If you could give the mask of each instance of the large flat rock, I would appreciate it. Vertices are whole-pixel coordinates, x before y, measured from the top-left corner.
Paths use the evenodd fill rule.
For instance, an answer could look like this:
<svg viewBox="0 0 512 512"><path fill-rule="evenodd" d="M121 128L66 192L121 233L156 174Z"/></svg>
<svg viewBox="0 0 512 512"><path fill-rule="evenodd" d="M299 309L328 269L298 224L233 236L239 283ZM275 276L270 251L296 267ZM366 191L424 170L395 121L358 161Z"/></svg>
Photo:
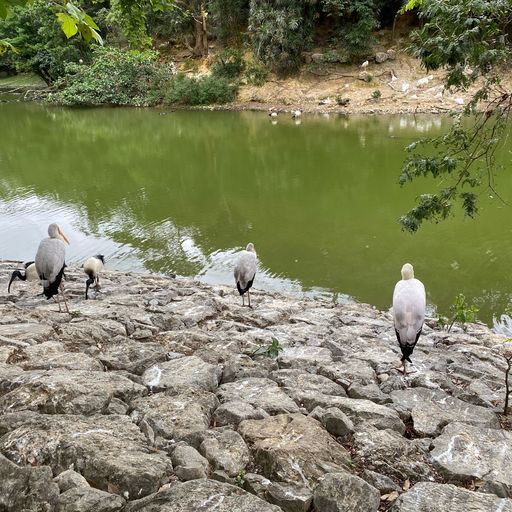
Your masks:
<svg viewBox="0 0 512 512"><path fill-rule="evenodd" d="M39 467L23 466L19 466L0 454L0 510L7 511L29 511L34 512L54 510L59 494L59 489L57 484L53 482L53 477L51 469L46 466Z"/></svg>
<svg viewBox="0 0 512 512"><path fill-rule="evenodd" d="M263 475L272 480L281 481L292 481L311 488L319 477L328 472L345 470L350 459L348 452L329 435L317 420L298 414L284 414L259 420L246 420L239 424L239 431L251 450L255 462L261 469Z"/></svg>
<svg viewBox="0 0 512 512"><path fill-rule="evenodd" d="M453 483L463 483L475 479L484 481L486 490L502 496L512 497L512 432L502 430L482 428L460 423L452 423L444 428L442 434L433 441L434 447L431 453L432 458L441 473Z"/></svg>
<svg viewBox="0 0 512 512"><path fill-rule="evenodd" d="M281 512L280 508L270 504L236 486L212 480L202 479L176 484L165 490L136 502L129 503L124 512Z"/></svg>
<svg viewBox="0 0 512 512"><path fill-rule="evenodd" d="M208 429L212 415L219 404L215 394L199 389L189 388L176 393L169 391L138 399L132 403L134 410L132 414L139 423L142 418L150 425L156 435L167 439L179 441L185 439L192 434Z"/></svg>
<svg viewBox="0 0 512 512"><path fill-rule="evenodd" d="M389 429L394 430L402 434L405 432L405 426L396 411L383 405L377 404L369 400L332 396L326 395L322 395L316 399L313 403L308 403L306 408L311 409L317 406L324 408L330 408L334 407L339 409L349 417L357 427L362 428L374 427L380 429Z"/></svg>
<svg viewBox="0 0 512 512"><path fill-rule="evenodd" d="M50 466L54 474L58 474L72 466L97 488L107 491L114 491L129 499L134 499L154 492L172 476L172 465L170 459L162 453L150 452L145 443L145 436L127 416L99 416L89 417L69 415L43 415L31 413L22 413L17 418L11 414L11 430L0 438L0 452L17 464L23 465Z"/></svg>
<svg viewBox="0 0 512 512"><path fill-rule="evenodd" d="M217 387L222 373L219 366L210 364L195 356L186 356L176 359L156 364L147 369L142 376L143 383L150 389L154 391L160 391L167 390L178 391L182 389L191 387L208 391L215 391Z"/></svg>
<svg viewBox="0 0 512 512"><path fill-rule="evenodd" d="M263 378L248 378L220 385L216 395L222 403L234 401L244 401L271 414L294 413L299 411L297 404L280 388L277 383L269 379Z"/></svg>
<svg viewBox="0 0 512 512"><path fill-rule="evenodd" d="M146 388L121 375L108 372L98 372L78 370L72 371L61 368L47 371L27 371L17 376L10 384L14 389L0 398L0 411L7 412L26 410L36 411L47 414L80 414L87 415L105 412L112 398L117 398L127 403L137 397L143 396L148 393Z"/></svg>
<svg viewBox="0 0 512 512"><path fill-rule="evenodd" d="M512 500L499 498L491 494L486 494L467 490L448 484L442 484L423 482L419 482L413 486L410 490L400 496L390 510L390 512L512 512Z"/></svg>
<svg viewBox="0 0 512 512"><path fill-rule="evenodd" d="M487 408L474 405L452 397L443 391L438 389L412 388L404 390L393 391L391 395L393 402L399 406L411 412L415 431L420 435L431 436L436 436L446 424L456 421L488 428L499 428L499 422L496 414Z"/></svg>

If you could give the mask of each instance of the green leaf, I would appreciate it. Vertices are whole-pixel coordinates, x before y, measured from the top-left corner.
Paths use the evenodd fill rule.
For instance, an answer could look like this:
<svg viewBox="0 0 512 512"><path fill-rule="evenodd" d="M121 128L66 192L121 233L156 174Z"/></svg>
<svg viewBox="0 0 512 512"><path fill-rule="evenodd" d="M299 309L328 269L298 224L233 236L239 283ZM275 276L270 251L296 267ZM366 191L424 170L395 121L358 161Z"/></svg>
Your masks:
<svg viewBox="0 0 512 512"><path fill-rule="evenodd" d="M57 13L57 17L61 23L61 27L64 33L68 39L77 34L78 30L77 22L74 18L69 15L65 13Z"/></svg>
<svg viewBox="0 0 512 512"><path fill-rule="evenodd" d="M88 14L84 13L83 17L84 23L85 23L91 28L97 30L99 30L99 28L94 21Z"/></svg>

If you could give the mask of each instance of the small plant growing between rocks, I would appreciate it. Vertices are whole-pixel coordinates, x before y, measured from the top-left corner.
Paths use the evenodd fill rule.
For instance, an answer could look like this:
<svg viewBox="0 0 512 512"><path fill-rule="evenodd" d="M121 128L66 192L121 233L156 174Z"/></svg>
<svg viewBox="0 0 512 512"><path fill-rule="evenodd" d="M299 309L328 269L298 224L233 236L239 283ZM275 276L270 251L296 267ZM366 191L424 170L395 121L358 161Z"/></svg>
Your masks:
<svg viewBox="0 0 512 512"><path fill-rule="evenodd" d="M257 346L255 350L249 353L250 356L260 355L267 356L273 358L278 358L279 354L283 349L278 339L272 336L272 341L264 346L263 340L257 339L256 344Z"/></svg>
<svg viewBox="0 0 512 512"><path fill-rule="evenodd" d="M246 472L244 469L241 469L238 473L235 478L235 485L241 488L243 488L245 482L245 478Z"/></svg>
<svg viewBox="0 0 512 512"><path fill-rule="evenodd" d="M372 99L376 101L380 99L382 95L381 91L377 89L372 92Z"/></svg>
<svg viewBox="0 0 512 512"><path fill-rule="evenodd" d="M466 330L465 324L468 323L475 322L477 319L477 314L479 309L474 306L469 304L466 300L465 295L461 293L456 296L454 304L450 308L453 314L451 322L448 328L449 333L455 322L461 323L464 330Z"/></svg>

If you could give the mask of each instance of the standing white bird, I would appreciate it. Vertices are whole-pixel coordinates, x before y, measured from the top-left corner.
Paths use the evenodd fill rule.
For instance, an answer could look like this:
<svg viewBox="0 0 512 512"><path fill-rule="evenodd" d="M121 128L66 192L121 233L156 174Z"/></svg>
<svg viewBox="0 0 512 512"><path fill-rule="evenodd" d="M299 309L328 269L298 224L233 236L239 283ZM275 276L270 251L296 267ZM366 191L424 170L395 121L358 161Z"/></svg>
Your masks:
<svg viewBox="0 0 512 512"><path fill-rule="evenodd" d="M292 118L297 118L301 116L302 114L303 113L299 110L293 110L292 113Z"/></svg>
<svg viewBox="0 0 512 512"><path fill-rule="evenodd" d="M369 63L369 61L367 60L363 62L360 67L364 69L364 68L368 67Z"/></svg>
<svg viewBox="0 0 512 512"><path fill-rule="evenodd" d="M97 255L89 258L85 262L83 266L84 271L89 277L86 281L85 299L88 300L88 291L91 284L95 283L94 289L100 290L99 275L104 267L104 256L100 254Z"/></svg>
<svg viewBox="0 0 512 512"><path fill-rule="evenodd" d="M406 361L411 362L410 357L418 340L421 333L425 317L426 309L426 298L425 289L423 283L414 277L414 270L412 264L406 263L401 269L402 280L398 281L395 287L393 297L393 309L394 325L397 338L402 354L403 373L406 374Z"/></svg>
<svg viewBox="0 0 512 512"><path fill-rule="evenodd" d="M49 238L46 238L41 241L35 258L35 265L37 273L42 282L44 295L49 299L55 295L57 296L57 302L59 306L59 312L61 312L61 304L59 298L59 291L62 293L67 313L69 310L64 294L62 279L66 265L65 262L65 243L69 244L69 241L58 225L53 222L48 228Z"/></svg>
<svg viewBox="0 0 512 512"><path fill-rule="evenodd" d="M34 261L24 262L23 265L25 271L23 275L20 270L15 270L12 274L8 286L8 293L10 293L10 289L12 284L15 279L18 279L22 281L28 281L30 282L39 281L39 277L37 273Z"/></svg>
<svg viewBox="0 0 512 512"><path fill-rule="evenodd" d="M239 293L242 297L243 301L243 306L245 306L244 295L247 291L248 297L248 306L251 307L249 290L252 287L257 268L257 255L253 244L249 243L245 250L240 251L234 270L234 275L237 288Z"/></svg>

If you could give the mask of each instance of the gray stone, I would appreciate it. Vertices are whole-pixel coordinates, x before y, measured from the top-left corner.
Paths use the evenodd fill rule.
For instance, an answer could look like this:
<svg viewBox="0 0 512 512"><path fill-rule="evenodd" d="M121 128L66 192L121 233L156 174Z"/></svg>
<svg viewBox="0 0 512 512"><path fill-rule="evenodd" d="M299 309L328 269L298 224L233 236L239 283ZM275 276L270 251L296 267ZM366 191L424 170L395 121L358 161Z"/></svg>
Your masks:
<svg viewBox="0 0 512 512"><path fill-rule="evenodd" d="M307 373L302 370L294 369L284 369L272 372L271 377L280 385L287 395L291 397L297 404L302 405L311 410L311 404L316 403L322 395L346 396L345 389L328 378L321 375Z"/></svg>
<svg viewBox="0 0 512 512"><path fill-rule="evenodd" d="M125 500L120 496L96 489L88 487L74 487L60 494L58 499L57 512L116 512L121 510L125 505Z"/></svg>
<svg viewBox="0 0 512 512"><path fill-rule="evenodd" d="M487 489L498 489L498 494L502 494L504 489L507 497L512 497L512 474L510 470L512 463L512 433L504 430L482 428L460 423L452 423L443 429L442 434L433 441L434 448L431 453L432 459L440 471L451 483L463 483L476 479L494 484Z"/></svg>
<svg viewBox="0 0 512 512"><path fill-rule="evenodd" d="M285 348L278 358L278 361L280 368L292 368L311 367L323 364L329 364L332 360L332 355L329 349L313 346L297 346Z"/></svg>
<svg viewBox="0 0 512 512"><path fill-rule="evenodd" d="M261 475L253 473L245 473L243 480L243 488L247 491L258 496L263 499L266 499L266 489L270 486L272 482L268 479Z"/></svg>
<svg viewBox="0 0 512 512"><path fill-rule="evenodd" d="M388 60L389 58L389 54L384 52L377 52L375 55L375 59L376 63L382 63Z"/></svg>
<svg viewBox="0 0 512 512"><path fill-rule="evenodd" d="M261 408L270 414L291 413L298 412L299 409L296 403L284 393L275 382L269 379L257 378L249 378L230 383L222 384L217 391L217 396L222 403L234 401L244 401L252 405L256 408Z"/></svg>
<svg viewBox="0 0 512 512"><path fill-rule="evenodd" d="M391 396L394 403L405 408L411 412L415 430L419 435L434 436L439 434L443 426L454 421L490 428L499 428L499 423L495 414L489 409L473 405L452 397L441 390L434 390L422 388L414 388L401 391L392 391Z"/></svg>
<svg viewBox="0 0 512 512"><path fill-rule="evenodd" d="M393 402L392 401L388 394L383 393L377 384L373 384L363 385L357 383L353 383L348 390L347 393L350 398L363 399L369 400L379 404L384 404Z"/></svg>
<svg viewBox="0 0 512 512"><path fill-rule="evenodd" d="M212 480L195 480L177 484L144 499L129 503L124 512L234 512L281 512L281 508L270 504L236 486Z"/></svg>
<svg viewBox="0 0 512 512"><path fill-rule="evenodd" d="M325 427L328 432L334 435L343 437L354 432L354 426L350 418L339 409L337 408L327 408L324 413L321 420Z"/></svg>
<svg viewBox="0 0 512 512"><path fill-rule="evenodd" d="M114 370L124 370L141 376L145 370L158 363L166 361L166 351L164 347L158 343L150 342L141 343L128 338L121 337L113 343L104 346L98 355L99 360L109 369Z"/></svg>
<svg viewBox="0 0 512 512"><path fill-rule="evenodd" d="M112 397L118 398L128 402L137 397L145 395L147 391L144 387L123 376L110 372L72 371L61 368L55 370L41 371L29 371L19 376L15 383L17 387L0 398L0 411L32 410L47 414L78 414L89 415L97 413L105 413Z"/></svg>
<svg viewBox="0 0 512 512"><path fill-rule="evenodd" d="M249 461L249 451L243 439L237 432L227 429L214 429L199 433L190 441L197 445L199 451L210 463L214 469L224 471L230 476L235 476L244 470Z"/></svg>
<svg viewBox="0 0 512 512"><path fill-rule="evenodd" d="M134 410L132 414L135 421L145 420L157 436L172 440L184 440L193 433L208 429L212 415L219 404L215 394L197 389L188 389L176 394L166 392L139 399L133 402Z"/></svg>
<svg viewBox="0 0 512 512"><path fill-rule="evenodd" d="M275 360L267 357L262 357L252 358L244 354L234 354L225 362L222 377L222 383L226 383L241 379L253 377L260 378L267 378L270 372L278 369L278 365Z"/></svg>
<svg viewBox="0 0 512 512"><path fill-rule="evenodd" d="M323 512L377 512L380 504L380 495L379 491L360 478L351 474L342 472L344 473L331 473L323 477L314 492L314 504L316 509Z"/></svg>
<svg viewBox="0 0 512 512"><path fill-rule="evenodd" d="M396 58L397 53L396 50L392 49L388 49L386 52L389 60L395 60Z"/></svg>
<svg viewBox="0 0 512 512"><path fill-rule="evenodd" d="M239 424L242 421L248 419L260 419L270 416L267 412L260 408L257 408L246 402L237 400L235 401L227 402L219 406L214 413L214 419L217 426L222 426L231 424L235 426Z"/></svg>
<svg viewBox="0 0 512 512"><path fill-rule="evenodd" d="M56 341L49 341L28 347L24 351L26 358L18 364L24 369L29 370L63 368L70 370L79 370L100 371L104 370L103 366L100 361L86 354L77 352L67 352L64 344Z"/></svg>
<svg viewBox="0 0 512 512"><path fill-rule="evenodd" d="M52 512L55 508L59 492L57 484L52 481L52 472L50 468L46 466L36 467L26 466L28 467L19 466L13 462L7 459L4 455L0 454L0 510L10 511L43 512Z"/></svg>
<svg viewBox="0 0 512 512"><path fill-rule="evenodd" d="M176 475L182 480L185 481L207 477L207 472L209 467L207 459L202 456L197 450L192 447L180 442L175 447L171 455L171 458Z"/></svg>
<svg viewBox="0 0 512 512"><path fill-rule="evenodd" d="M70 469L62 472L53 479L57 484L61 493L75 487L89 487L87 480L80 474Z"/></svg>
<svg viewBox="0 0 512 512"><path fill-rule="evenodd" d="M368 400L354 399L324 395L314 404L324 408L330 408L334 407L339 409L343 412L350 418L357 428L364 427L374 427L380 429L391 429L403 434L405 431L405 426L401 420L397 412L391 408L380 405Z"/></svg>
<svg viewBox="0 0 512 512"><path fill-rule="evenodd" d="M278 505L284 512L308 512L313 500L313 494L311 490L307 488L291 484L272 483L267 489L266 494L267 500L271 503Z"/></svg>
<svg viewBox="0 0 512 512"><path fill-rule="evenodd" d="M142 376L143 382L148 388L154 391L159 391L166 390L177 391L191 387L208 391L215 391L218 385L221 375L221 371L218 366L207 363L195 356L188 356L154 365L144 372Z"/></svg>
<svg viewBox="0 0 512 512"><path fill-rule="evenodd" d="M419 482L412 487L409 491L401 495L390 510L390 512L473 512L512 512L512 500L499 498L491 494L486 494L478 492L474 492L448 484L443 484L423 482Z"/></svg>
<svg viewBox="0 0 512 512"><path fill-rule="evenodd" d="M353 383L358 383L364 385L376 383L376 375L371 365L363 361L356 359L351 360L347 360L334 362L329 364L320 366L318 370L319 374L323 375L347 388Z"/></svg>
<svg viewBox="0 0 512 512"><path fill-rule="evenodd" d="M149 453L144 435L130 420L127 416L97 416L91 417L67 415L46 415L31 413L24 413L16 421L16 416L12 417L12 429L0 439L0 451L17 464L48 465L56 475L73 465L94 487L107 491L112 490L131 499L154 492L172 475L172 465L170 459L161 453Z"/></svg>
<svg viewBox="0 0 512 512"><path fill-rule="evenodd" d="M401 492L402 488L395 483L392 479L387 476L380 473L376 472L366 469L363 473L363 477L366 482L377 489L383 494L387 494L393 492Z"/></svg>
<svg viewBox="0 0 512 512"><path fill-rule="evenodd" d="M348 452L331 437L316 420L299 414L288 414L270 417L260 420L246 420L239 425L239 432L248 444L255 462L262 469L262 474L271 480L299 484L310 488L319 477L327 472L343 470L350 459Z"/></svg>

